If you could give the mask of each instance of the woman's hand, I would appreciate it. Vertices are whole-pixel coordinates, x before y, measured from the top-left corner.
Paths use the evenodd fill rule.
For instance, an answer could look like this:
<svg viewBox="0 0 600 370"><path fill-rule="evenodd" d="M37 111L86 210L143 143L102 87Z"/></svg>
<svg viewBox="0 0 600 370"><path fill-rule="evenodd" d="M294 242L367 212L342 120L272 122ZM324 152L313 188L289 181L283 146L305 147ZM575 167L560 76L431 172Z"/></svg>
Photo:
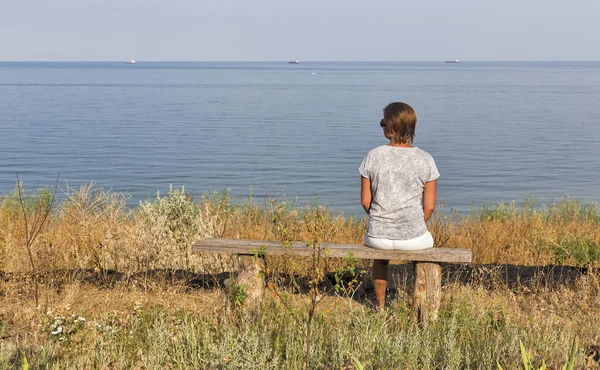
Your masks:
<svg viewBox="0 0 600 370"><path fill-rule="evenodd" d="M423 193L423 205L424 219L426 223L429 220L435 209L436 201L436 191L437 179L429 182L425 183Z"/></svg>
<svg viewBox="0 0 600 370"><path fill-rule="evenodd" d="M369 179L361 176L361 203L367 214L369 214L372 200L371 185L371 183Z"/></svg>

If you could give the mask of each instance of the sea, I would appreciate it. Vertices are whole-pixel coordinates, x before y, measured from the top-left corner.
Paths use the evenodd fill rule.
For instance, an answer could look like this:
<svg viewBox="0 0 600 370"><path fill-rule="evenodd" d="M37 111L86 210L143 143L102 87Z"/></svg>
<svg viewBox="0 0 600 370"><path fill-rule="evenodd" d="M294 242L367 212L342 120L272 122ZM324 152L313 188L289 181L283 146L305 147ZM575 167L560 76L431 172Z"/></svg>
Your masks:
<svg viewBox="0 0 600 370"><path fill-rule="evenodd" d="M503 202L549 204L567 196L587 201L600 201L600 62L468 62L449 64L442 62L256 62L142 62L131 64L120 62L0 62L0 194L9 195L16 187L16 173L26 189L53 185L59 172L59 197L72 188L91 183L108 191L126 193L130 207L182 187L197 200L203 193L228 191L235 201L278 199L302 207L310 203L326 204L331 211L361 217L359 164L370 149L387 144L379 124L384 106L397 100L410 104L418 115L417 134L414 145L433 155L441 175L438 181L438 198L444 210L464 213Z"/></svg>

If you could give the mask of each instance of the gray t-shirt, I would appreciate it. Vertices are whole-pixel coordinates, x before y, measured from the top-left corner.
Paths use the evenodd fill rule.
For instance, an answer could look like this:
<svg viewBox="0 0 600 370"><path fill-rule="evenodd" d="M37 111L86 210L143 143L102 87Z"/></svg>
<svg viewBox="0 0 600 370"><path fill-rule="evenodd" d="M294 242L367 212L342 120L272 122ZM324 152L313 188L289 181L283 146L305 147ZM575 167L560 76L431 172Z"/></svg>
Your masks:
<svg viewBox="0 0 600 370"><path fill-rule="evenodd" d="M422 205L424 184L438 178L440 174L431 155L417 147L407 148L384 145L371 150L364 159L359 169L361 176L369 179L371 183L372 201L369 217L369 223L367 233L368 237L400 240L407 240L421 236L427 232Z"/></svg>

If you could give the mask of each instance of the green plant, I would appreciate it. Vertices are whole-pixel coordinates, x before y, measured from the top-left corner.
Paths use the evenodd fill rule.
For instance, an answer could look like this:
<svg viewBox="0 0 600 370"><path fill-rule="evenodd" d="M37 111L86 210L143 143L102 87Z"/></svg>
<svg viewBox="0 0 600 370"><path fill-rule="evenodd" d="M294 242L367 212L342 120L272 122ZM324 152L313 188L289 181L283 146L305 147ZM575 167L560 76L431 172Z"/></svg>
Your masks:
<svg viewBox="0 0 600 370"><path fill-rule="evenodd" d="M247 294L243 286L236 283L232 283L228 289L228 299L232 307L241 307L245 305L247 298Z"/></svg>
<svg viewBox="0 0 600 370"><path fill-rule="evenodd" d="M529 355L524 346L522 342L523 341L519 341L521 354L523 363L524 370L534 370L536 369L532 363L530 355ZM543 361L541 367L539 367L539 370L545 370L546 366L544 362Z"/></svg>
<svg viewBox="0 0 600 370"><path fill-rule="evenodd" d="M577 353L578 349L576 338L574 338L569 357L567 361L563 367L562 370L573 370L574 368L575 357Z"/></svg>
<svg viewBox="0 0 600 370"><path fill-rule="evenodd" d="M69 313L71 310L70 306L66 306L62 315L58 312L47 311L45 319L46 323L44 330L49 336L50 340L65 344L70 343L73 336L84 329L86 325L86 319L82 316L71 313Z"/></svg>
<svg viewBox="0 0 600 370"><path fill-rule="evenodd" d="M561 241L555 245L554 252L557 265L567 261L571 262L580 267L589 267L600 261L600 245L596 242L590 239L589 236L577 237L570 235L565 235Z"/></svg>
<svg viewBox="0 0 600 370"><path fill-rule="evenodd" d="M8 324L3 321L0 321L0 339L1 339L3 335L6 331L8 328Z"/></svg>
<svg viewBox="0 0 600 370"><path fill-rule="evenodd" d="M24 352L21 349L20 354L20 359L21 369L24 370L29 370L29 364L26 356Z"/></svg>
<svg viewBox="0 0 600 370"><path fill-rule="evenodd" d="M196 240L209 237L221 236L226 223L225 219L228 209L228 198L226 193L220 194L204 194L198 203L194 203L193 197L182 188L177 190L171 187L167 195L157 194L157 199L141 202L135 213L136 223L137 244L144 247L138 250L140 269L162 268L174 271L180 269L185 270L187 279L192 269L192 262L198 258L191 251L192 244Z"/></svg>
<svg viewBox="0 0 600 370"><path fill-rule="evenodd" d="M353 365L354 366L356 370L364 370L364 365L354 356L350 354L349 356Z"/></svg>
<svg viewBox="0 0 600 370"><path fill-rule="evenodd" d="M339 294L344 294L350 292L354 292L359 284L359 276L367 272L363 269L358 270L357 266L360 264L360 259L354 257L352 253L351 253L344 258L344 265L336 269L334 276L335 280L334 291Z"/></svg>
<svg viewBox="0 0 600 370"><path fill-rule="evenodd" d="M512 218L514 218L517 213L516 210L516 203L517 202L513 201L509 203L502 203L495 205L487 205L482 208L478 215L479 219L487 221L497 221L504 222Z"/></svg>
<svg viewBox="0 0 600 370"><path fill-rule="evenodd" d="M521 340L519 342L521 355L523 364L523 370L546 370L546 365L542 360L542 365L538 368L533 365L531 358L524 346ZM562 370L574 370L574 365L575 357L577 353L578 349L576 339L574 339L573 342L568 360L562 368ZM504 370L498 361L497 364L498 370Z"/></svg>
<svg viewBox="0 0 600 370"><path fill-rule="evenodd" d="M178 253L184 256L186 270L189 270L190 252L189 248L191 244L201 231L202 225L202 219L190 195L186 193L183 186L181 190L172 188L171 186L166 197L161 197L159 192L154 202L147 201L140 204L139 213L146 223L153 226L160 231L163 236L173 241L176 246Z"/></svg>

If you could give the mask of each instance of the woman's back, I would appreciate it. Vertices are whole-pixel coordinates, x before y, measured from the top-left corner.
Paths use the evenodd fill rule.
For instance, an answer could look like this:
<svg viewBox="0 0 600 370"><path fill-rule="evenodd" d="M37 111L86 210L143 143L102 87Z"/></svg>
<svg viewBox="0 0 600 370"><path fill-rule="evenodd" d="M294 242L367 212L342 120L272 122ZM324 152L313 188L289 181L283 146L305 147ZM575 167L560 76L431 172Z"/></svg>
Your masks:
<svg viewBox="0 0 600 370"><path fill-rule="evenodd" d="M369 216L369 226L363 242L371 248L393 250L421 250L433 247L434 241L425 224L435 210L436 186L439 173L432 157L427 152L412 146L417 122L417 117L413 109L407 103L395 102L387 105L384 109L384 118L379 122L385 137L390 140L390 144L378 147L369 152L358 169L361 175L361 204ZM385 302L385 292L387 284L389 261L376 259L373 264L372 275L378 310L383 309Z"/></svg>
<svg viewBox="0 0 600 370"><path fill-rule="evenodd" d="M432 157L426 152L416 147L400 147L388 145L383 145L370 151L363 161L359 169L362 176L369 179L371 184L372 200L369 216L369 227L367 233L368 237L402 240L412 239L422 235L427 232L423 211L422 198L425 183L435 180L440 176Z"/></svg>

